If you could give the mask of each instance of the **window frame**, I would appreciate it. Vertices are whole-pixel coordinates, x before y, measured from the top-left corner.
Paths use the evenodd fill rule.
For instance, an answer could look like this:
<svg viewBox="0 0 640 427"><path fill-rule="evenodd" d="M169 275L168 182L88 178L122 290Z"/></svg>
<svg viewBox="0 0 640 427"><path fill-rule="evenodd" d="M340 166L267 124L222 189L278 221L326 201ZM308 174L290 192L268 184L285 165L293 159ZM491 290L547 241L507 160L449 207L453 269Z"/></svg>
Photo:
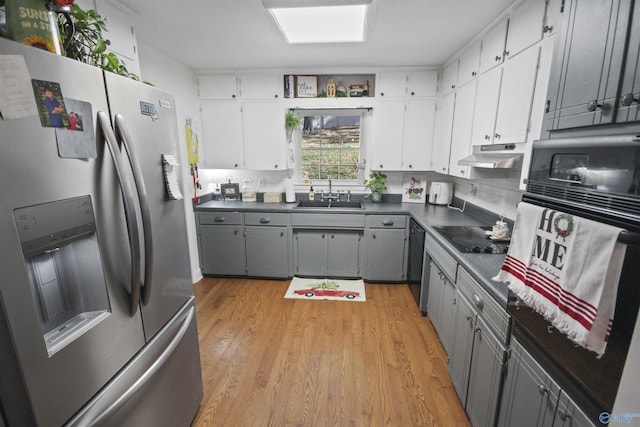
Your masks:
<svg viewBox="0 0 640 427"><path fill-rule="evenodd" d="M318 109L306 108L292 108L291 110L304 121L304 116L332 115L330 116L360 116L360 145L359 150L358 179L338 179L332 178L332 184L339 186L362 186L364 182L364 172L366 161L366 148L368 145L368 137L369 133L367 130L369 125L371 108L322 108ZM305 182L302 172L302 127L300 127L293 132L292 139L293 149L295 157L293 177L296 185L317 185L328 184L328 179L315 179L310 176L310 182Z"/></svg>

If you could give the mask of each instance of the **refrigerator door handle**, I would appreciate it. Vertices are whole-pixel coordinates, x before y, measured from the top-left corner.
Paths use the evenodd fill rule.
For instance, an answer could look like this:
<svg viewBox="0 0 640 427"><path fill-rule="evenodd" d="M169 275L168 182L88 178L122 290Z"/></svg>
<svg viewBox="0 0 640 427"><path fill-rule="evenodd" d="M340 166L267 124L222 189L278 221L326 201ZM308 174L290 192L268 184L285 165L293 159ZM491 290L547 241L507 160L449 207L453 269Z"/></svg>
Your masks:
<svg viewBox="0 0 640 427"><path fill-rule="evenodd" d="M144 243L144 280L141 286L141 302L146 305L150 298L153 281L152 282L153 262L153 245L151 217L147 193L139 161L131 148L132 139L126 125L124 117L120 114L115 114L115 133L119 140L125 148L133 174L136 186L139 205L141 211Z"/></svg>
<svg viewBox="0 0 640 427"><path fill-rule="evenodd" d="M181 342L187 331L195 314L195 308L191 307L187 313L179 329L171 341L157 358L144 373L142 373L136 381L104 410L98 414L91 420L85 423L82 419L76 420L79 424L93 426L97 426L102 424L112 416L138 392L162 367L171 356ZM73 422L69 424L77 424Z"/></svg>
<svg viewBox="0 0 640 427"><path fill-rule="evenodd" d="M131 280L130 313L133 316L136 312L139 304L140 292L140 274L141 270L140 243L137 218L134 206L134 199L132 195L133 191L130 186L130 183L123 174L124 170L120 152L117 147L117 141L113 132L108 115L102 111L98 111L97 116L102 135L111 154L116 171L123 196L125 216L127 221L129 241L131 253Z"/></svg>

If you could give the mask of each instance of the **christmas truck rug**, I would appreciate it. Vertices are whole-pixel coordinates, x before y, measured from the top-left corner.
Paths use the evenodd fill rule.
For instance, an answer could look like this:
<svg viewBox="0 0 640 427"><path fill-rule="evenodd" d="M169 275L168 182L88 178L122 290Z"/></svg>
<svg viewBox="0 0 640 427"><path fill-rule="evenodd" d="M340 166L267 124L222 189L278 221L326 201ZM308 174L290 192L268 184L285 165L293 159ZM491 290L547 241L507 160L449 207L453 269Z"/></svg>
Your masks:
<svg viewBox="0 0 640 427"><path fill-rule="evenodd" d="M285 298L296 299L327 300L354 301L366 301L364 282L360 279L354 280L330 279L304 278L294 277L285 295Z"/></svg>

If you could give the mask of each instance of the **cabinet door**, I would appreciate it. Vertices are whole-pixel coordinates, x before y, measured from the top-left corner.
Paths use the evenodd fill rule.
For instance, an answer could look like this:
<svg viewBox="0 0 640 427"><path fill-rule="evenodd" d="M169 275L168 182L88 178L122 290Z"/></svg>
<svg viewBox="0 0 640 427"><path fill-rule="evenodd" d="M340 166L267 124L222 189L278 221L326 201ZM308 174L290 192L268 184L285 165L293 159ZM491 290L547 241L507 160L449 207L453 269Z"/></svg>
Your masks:
<svg viewBox="0 0 640 427"><path fill-rule="evenodd" d="M437 333L440 328L440 322L442 315L442 309L443 287L442 283L443 275L439 268L435 264L433 261L429 261L430 269L427 308L427 314Z"/></svg>
<svg viewBox="0 0 640 427"><path fill-rule="evenodd" d="M432 99L409 99L406 104L404 131L404 136L402 148L402 169L412 171L425 171L429 170L432 150L435 121L435 113L436 101Z"/></svg>
<svg viewBox="0 0 640 427"><path fill-rule="evenodd" d="M269 100L282 99L283 95L283 76L275 74L273 75L244 75L240 76L240 83L242 98L244 100Z"/></svg>
<svg viewBox="0 0 640 427"><path fill-rule="evenodd" d="M334 277L352 277L350 278L360 277L360 247L361 233L354 231L346 231L342 232L333 232L327 233L328 243L328 275Z"/></svg>
<svg viewBox="0 0 640 427"><path fill-rule="evenodd" d="M327 274L327 233L323 231L296 231L295 235L296 271L298 275L305 276L316 276L325 277Z"/></svg>
<svg viewBox="0 0 640 427"><path fill-rule="evenodd" d="M563 390L560 394L556 415L553 423L553 427L595 427L596 425L577 405Z"/></svg>
<svg viewBox="0 0 640 427"><path fill-rule="evenodd" d="M220 225L200 225L199 238L201 253L201 266L203 274L220 275L245 275L245 247L242 226Z"/></svg>
<svg viewBox="0 0 640 427"><path fill-rule="evenodd" d="M406 93L408 73L404 71L390 71L388 72L383 72L379 73L379 77L376 83L376 91L378 96L386 98L390 98L405 97Z"/></svg>
<svg viewBox="0 0 640 427"><path fill-rule="evenodd" d="M506 19L499 23L486 34L482 39L482 45L480 61L480 72L481 74L502 63L504 59L504 55L506 39L508 20Z"/></svg>
<svg viewBox="0 0 640 427"><path fill-rule="evenodd" d="M460 87L473 79L478 75L480 63L481 42L479 40L463 52L460 58L458 82L458 87Z"/></svg>
<svg viewBox="0 0 640 427"><path fill-rule="evenodd" d="M506 350L494 335L490 332L489 327L478 317L474 331L473 348L466 405L466 411L473 426L494 426L496 420L499 396L500 396L503 367L506 361Z"/></svg>
<svg viewBox="0 0 640 427"><path fill-rule="evenodd" d="M456 291L455 296L455 303L453 327L454 330L451 350L449 354L449 372L453 386L463 406L466 404L467 391L473 341L473 334L475 323L475 315L471 305L462 295L460 292Z"/></svg>
<svg viewBox="0 0 640 427"><path fill-rule="evenodd" d="M402 144L404 131L405 109L405 103L404 99L397 99L393 100L378 101L374 110L373 139L371 168L374 170L401 170L402 148Z"/></svg>
<svg viewBox="0 0 640 427"><path fill-rule="evenodd" d="M512 58L520 52L536 43L542 39L544 23L546 12L547 2L538 0L526 0L518 6L509 17L509 23L506 52L505 53L508 58Z"/></svg>
<svg viewBox="0 0 640 427"><path fill-rule="evenodd" d="M406 269L405 246L406 238L404 229L368 229L366 235L365 240L366 260L365 277L370 280L383 281L401 281L405 279Z"/></svg>
<svg viewBox="0 0 640 427"><path fill-rule="evenodd" d="M440 88L440 93L443 95L453 91L457 86L458 82L459 64L459 60L457 59L451 63L444 68L442 72L442 78Z"/></svg>
<svg viewBox="0 0 640 427"><path fill-rule="evenodd" d="M489 144L493 142L500 92L502 77L502 67L498 67L480 76L477 81L477 90L474 113L471 141L472 145L478 145Z"/></svg>
<svg viewBox="0 0 640 427"><path fill-rule="evenodd" d="M230 100L238 98L238 93L237 80L235 75L214 75L212 76L201 76L198 78L199 86L199 94L201 100Z"/></svg>
<svg viewBox="0 0 640 427"><path fill-rule="evenodd" d="M109 30L107 36L110 42L108 50L117 54L126 66L128 72L140 76L140 64L137 49L137 40L134 28L134 17L126 13L122 10L108 1L96 1L96 8L98 12L108 24Z"/></svg>
<svg viewBox="0 0 640 427"><path fill-rule="evenodd" d="M450 281L443 275L442 282L442 307L441 311L439 336L446 353L450 356L453 347L455 328L455 315L454 311L456 298L455 293L455 288L452 282Z"/></svg>
<svg viewBox="0 0 640 427"><path fill-rule="evenodd" d="M617 111L616 122L621 123L640 120L640 71L640 37L640 4L636 3L634 7L629 39L629 44L627 51L626 65L624 71Z"/></svg>
<svg viewBox="0 0 640 427"><path fill-rule="evenodd" d="M456 103L453 122L449 168L449 174L463 178L469 178L470 167L457 165L459 160L471 154L472 149L471 142L475 102L476 98L476 81L472 81L458 88L456 96Z"/></svg>
<svg viewBox="0 0 640 427"><path fill-rule="evenodd" d="M245 233L247 274L251 276L285 278L289 276L289 261L288 238L287 227L249 226L245 226Z"/></svg>
<svg viewBox="0 0 640 427"><path fill-rule="evenodd" d="M242 128L242 114L240 102L235 101L222 102L202 103L201 108L203 126L204 166L213 169L229 169L242 168L244 155Z"/></svg>
<svg viewBox="0 0 640 427"><path fill-rule="evenodd" d="M242 125L244 140L245 168L251 170L277 170L286 169L286 142L284 124L285 110L280 101L249 101L242 104Z"/></svg>
<svg viewBox="0 0 640 427"><path fill-rule="evenodd" d="M552 381L546 372L520 344L514 340L511 346L511 355L508 365L499 415L498 426L505 427L516 425L524 427L550 427L553 422L558 396L558 389Z"/></svg>
<svg viewBox="0 0 640 427"><path fill-rule="evenodd" d="M631 0L574 0L565 5L563 27L556 41L556 49L549 87L548 98L549 112L544 119L547 123L551 122L551 130L610 123L613 119L619 80L621 75L625 44L632 2Z"/></svg>
<svg viewBox="0 0 640 427"><path fill-rule="evenodd" d="M440 98L436 114L436 126L431 158L431 170L444 174L448 173L449 160L453 122L456 92L452 92Z"/></svg>
<svg viewBox="0 0 640 427"><path fill-rule="evenodd" d="M503 67L503 73L493 143L513 143L526 142L529 125L529 121L531 114L540 53L540 47L536 46L528 49L513 58L506 61Z"/></svg>
<svg viewBox="0 0 640 427"><path fill-rule="evenodd" d="M437 94L437 71L413 71L409 73L409 78L407 94L411 97L435 97Z"/></svg>

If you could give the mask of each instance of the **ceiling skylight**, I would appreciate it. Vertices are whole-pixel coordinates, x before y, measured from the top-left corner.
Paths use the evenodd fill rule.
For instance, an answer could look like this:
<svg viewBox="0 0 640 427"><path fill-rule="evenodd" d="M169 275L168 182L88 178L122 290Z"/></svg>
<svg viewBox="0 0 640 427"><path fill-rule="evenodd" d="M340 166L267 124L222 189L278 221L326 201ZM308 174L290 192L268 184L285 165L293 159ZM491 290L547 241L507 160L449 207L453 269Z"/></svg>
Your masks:
<svg viewBox="0 0 640 427"><path fill-rule="evenodd" d="M271 13L286 39L290 43L324 43L347 42L364 42L368 10L371 0L321 0L317 1L305 0L263 0L263 4Z"/></svg>

